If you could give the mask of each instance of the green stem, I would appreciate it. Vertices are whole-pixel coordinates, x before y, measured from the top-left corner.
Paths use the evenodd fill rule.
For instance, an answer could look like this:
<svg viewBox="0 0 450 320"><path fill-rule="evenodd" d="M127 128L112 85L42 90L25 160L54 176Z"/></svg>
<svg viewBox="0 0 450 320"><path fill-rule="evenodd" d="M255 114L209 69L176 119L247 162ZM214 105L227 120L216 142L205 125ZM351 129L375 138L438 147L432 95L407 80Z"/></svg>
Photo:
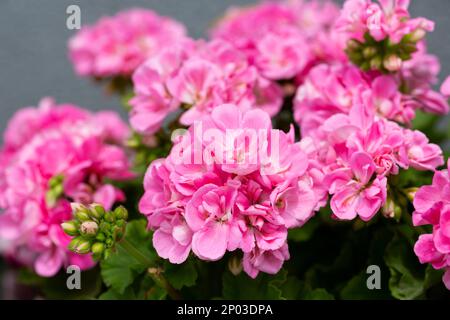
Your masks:
<svg viewBox="0 0 450 320"><path fill-rule="evenodd" d="M124 238L118 244L118 245L132 256L138 261L149 268L152 264L152 261L149 259L137 249L134 245Z"/></svg>
<svg viewBox="0 0 450 320"><path fill-rule="evenodd" d="M132 243L125 239L122 239L118 244L120 247L142 264L146 266L147 273L157 285L166 290L169 296L174 300L180 300L181 298L180 294L174 289L163 275L159 269L152 267L153 262L148 258L132 244ZM153 271L158 269L158 272Z"/></svg>

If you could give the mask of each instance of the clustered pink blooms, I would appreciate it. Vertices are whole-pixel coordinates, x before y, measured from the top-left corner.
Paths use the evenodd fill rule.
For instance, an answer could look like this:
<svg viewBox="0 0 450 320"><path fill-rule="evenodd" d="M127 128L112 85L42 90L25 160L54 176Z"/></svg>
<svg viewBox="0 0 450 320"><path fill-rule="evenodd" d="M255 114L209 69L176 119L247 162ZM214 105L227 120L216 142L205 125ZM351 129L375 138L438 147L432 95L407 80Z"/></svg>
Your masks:
<svg viewBox="0 0 450 320"><path fill-rule="evenodd" d="M415 226L432 225L433 229L432 234L422 234L419 238L415 245L414 250L421 263L430 263L434 269L444 269L445 273L443 277L443 282L450 291L450 180L449 169L440 171L436 171L431 185L423 186L416 192L413 203L415 208L413 215L413 222Z"/></svg>
<svg viewBox="0 0 450 320"><path fill-rule="evenodd" d="M331 195L331 207L335 216L340 219L354 219L357 215L364 220L370 220L386 202L387 190L387 178L398 173L400 169L433 170L444 163L441 148L429 142L427 137L421 132L402 127L396 122L409 122L415 111L398 90L398 85L393 75L379 75L375 77L361 72L355 67L347 65L320 65L312 69L303 85L299 87L295 100L295 117L301 128L303 139L309 139L316 150L316 161L322 164L322 169L326 176L325 181Z"/></svg>
<svg viewBox="0 0 450 320"><path fill-rule="evenodd" d="M93 26L85 26L69 41L69 55L78 74L83 76L100 77L130 76L137 67L148 58L158 53L164 48L168 47L184 38L186 32L184 26L169 18L159 16L151 10L137 9L133 9L119 13L112 17L105 17Z"/></svg>
<svg viewBox="0 0 450 320"><path fill-rule="evenodd" d="M91 267L93 262L90 256L82 256L69 252L67 248L70 238L63 231L60 224L71 219L72 213L69 201L75 201L87 204L97 202L109 208L117 201L125 200L121 190L110 184L106 180L124 180L132 177L127 156L122 146L129 133L128 127L122 121L116 113L105 111L94 114L70 104L56 105L52 99L46 98L41 101L38 107L25 108L16 113L9 123L4 136L4 143L0 155L0 208L4 211L0 218L0 238L3 243L5 255L22 264L33 266L36 272L42 276L54 276L63 265L75 264L84 269ZM61 189L55 193L54 187Z"/></svg>
<svg viewBox="0 0 450 320"><path fill-rule="evenodd" d="M303 136L313 135L312 131L316 130L321 123L332 115L339 113L348 114L352 106L361 103L375 112L377 116L383 118L409 125L415 117L415 113L418 109L442 115L448 113L449 109L448 101L444 95L432 89L432 84L436 83L440 67L435 57L420 51L415 54L411 60L406 62L398 73L384 74L375 71L367 73L352 65L345 63L321 64L313 68L305 78L304 83L298 88L295 100L294 117L301 127Z"/></svg>
<svg viewBox="0 0 450 320"><path fill-rule="evenodd" d="M286 133L272 128L270 117L266 112L258 109L243 111L236 105L226 104L214 108L209 116L191 126L185 135L178 137L168 158L155 160L148 169L144 179L145 193L139 204L140 211L148 217L149 227L155 230L153 244L159 255L173 263L183 263L191 251L200 259L212 261L221 259L227 251L242 250L244 270L253 278L261 271L272 274L277 273L285 260L289 259L287 244L287 230L304 224L320 206L320 184L316 184L321 178L309 164L308 154L300 143L295 143L293 131ZM198 133L196 126L200 123L204 133Z"/></svg>
<svg viewBox="0 0 450 320"><path fill-rule="evenodd" d="M142 133L151 134L159 130L168 115L181 108L188 109L181 115L180 123L187 126L209 115L216 106L226 103L232 103L239 106L241 110L248 110L252 108L262 108L274 116L279 110L282 103L282 92L279 86L259 75L255 67L251 66L244 54L229 43L223 40L214 40L210 42L196 41L185 39L184 41L174 44L148 60L137 69L133 76L135 96L129 102L133 106L130 116L130 122L133 128Z"/></svg>
<svg viewBox="0 0 450 320"><path fill-rule="evenodd" d="M449 112L450 77L442 84L440 92L433 90L440 68L438 58L428 53L423 37L434 28L433 22L423 18L411 18L408 11L409 0L347 0L341 13L331 1L284 0L243 8L232 8L214 27L209 41L189 39L180 24L147 10L131 10L84 28L69 42L70 56L78 73L95 77L132 77L134 96L131 100L130 123L134 130L145 135L155 134L170 118L170 114L178 114L180 124L188 127L184 134L174 137L170 155L150 163L144 178L144 192L138 208L147 218L149 227L154 230L153 245L159 255L173 263L182 264L191 253L203 261L220 260L228 252L243 251L243 270L254 279L261 272L276 274L289 257L287 235L288 229L302 227L329 199L333 217L342 220L361 219L368 222L381 210L391 216L389 186L391 176L409 168L434 171L444 163L442 150L419 131L409 128L418 110L444 115ZM63 234L59 223L71 217L70 200L83 203L99 202L107 208L124 199L122 192L105 181L127 179L132 176L122 144L129 133L127 128L113 112L92 114L71 105L55 106L51 100L43 100L39 108L25 108L12 119L5 134L5 144L0 155L0 206L5 212L0 218L0 236L8 241L7 252L21 262L34 265L36 271L43 276L53 276L63 264L74 263L86 268L92 265L91 257L80 257L68 252L66 246L70 238ZM432 185L421 187L414 197L414 225L432 224L434 233L420 236L415 248L421 262L445 269L444 283L450 288L450 179L448 171L436 171ZM302 139L296 143L293 125L288 133L272 128L270 117L276 115L289 94L286 83L296 88L293 111L295 120L300 127ZM385 57L386 51L393 48L399 51ZM54 193L58 183L62 185L61 194Z"/></svg>
<svg viewBox="0 0 450 320"><path fill-rule="evenodd" d="M321 61L346 60L344 50L345 42L342 36L332 30L335 21L339 15L339 8L333 3L329 1L316 1L288 0L276 2L266 2L255 6L242 8L232 8L216 25L211 32L213 38L221 38L231 42L244 52L252 64L256 66L261 74L268 79L275 80L291 79L296 77L300 77L307 72L310 67Z"/></svg>
<svg viewBox="0 0 450 320"><path fill-rule="evenodd" d="M411 18L408 11L409 4L410 0L378 0L379 3L369 0L347 0L344 5L336 25L337 28L344 31L349 39L355 39L364 42L364 36L367 32L377 41L381 41L387 38L394 44L399 43L407 34L412 40L417 41L423 39L427 32L433 31L434 27L434 23L424 18Z"/></svg>

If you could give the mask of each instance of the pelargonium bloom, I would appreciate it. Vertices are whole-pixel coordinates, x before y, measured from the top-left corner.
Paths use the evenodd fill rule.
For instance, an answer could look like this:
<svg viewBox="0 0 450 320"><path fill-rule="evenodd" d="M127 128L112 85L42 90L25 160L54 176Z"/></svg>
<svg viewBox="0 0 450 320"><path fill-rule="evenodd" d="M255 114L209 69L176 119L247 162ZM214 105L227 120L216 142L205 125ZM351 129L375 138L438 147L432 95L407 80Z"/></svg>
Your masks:
<svg viewBox="0 0 450 320"><path fill-rule="evenodd" d="M428 225L433 225L433 232L430 234L425 234L421 235L415 245L414 250L421 263L430 263L436 269L444 269L445 273L443 277L443 282L450 291L450 231L450 177L448 169L435 172L432 185L423 186L416 192L413 203L415 208L413 215L413 222L415 226Z"/></svg>
<svg viewBox="0 0 450 320"><path fill-rule="evenodd" d="M171 113L181 108L187 110L181 115L180 123L187 126L209 115L215 106L226 103L232 103L239 106L243 111L255 107L263 109L273 114L277 113L281 106L282 98L282 92L278 85L265 79L257 72L256 68L250 65L243 53L229 43L223 40L215 40L208 42L186 40L177 43L151 58L136 70L133 77L135 95L130 102L132 109L130 113L130 121L133 128L142 133L151 134L159 130L167 116Z"/></svg>
<svg viewBox="0 0 450 320"><path fill-rule="evenodd" d="M413 60L406 62L398 74L391 74L387 75L376 72L363 72L351 64L320 64L313 68L305 78L303 84L298 87L296 96L294 100L294 117L301 127L303 136L314 135L318 127L328 118L337 113L348 113L353 105L363 103L380 117L409 125L415 117L416 110L420 109L438 114L446 114L450 108L444 96L432 90L431 85L439 70L438 66L432 71L421 71L420 57L425 55L419 53ZM436 66L432 64L428 66Z"/></svg>
<svg viewBox="0 0 450 320"><path fill-rule="evenodd" d="M342 113L337 113L325 119L310 138L316 151L315 158L321 165L322 171L325 176L325 184L331 196L331 207L335 217L346 220L352 219L357 216L366 221L371 219L386 202L387 190L387 180L389 176L398 174L399 170L411 167L417 170L434 170L443 163L442 151L437 145L429 143L428 139L422 133L403 128L394 122L376 116L374 110L363 104L357 104L351 108L348 114Z"/></svg>
<svg viewBox="0 0 450 320"><path fill-rule="evenodd" d="M338 8L331 2L326 2L294 0L295 1L265 2L251 7L237 8L231 8L225 15L214 27L211 32L213 38L219 38L227 40L245 52L249 59L258 69L262 75L272 80L291 79L305 74L310 66L320 61L345 60L342 42L339 38L337 33L330 32L334 21L338 15Z"/></svg>
<svg viewBox="0 0 450 320"><path fill-rule="evenodd" d="M183 39L186 33L184 26L169 18L159 16L151 10L139 9L131 9L110 17L105 17L92 26L85 26L69 41L69 55L78 74L83 76L100 77L130 76L137 67L148 58L158 53L164 48Z"/></svg>
<svg viewBox="0 0 450 320"><path fill-rule="evenodd" d="M4 254L22 263L34 266L35 271L42 276L54 276L63 265L75 264L84 269L93 265L90 256L79 256L68 251L66 247L71 238L62 231L60 224L71 218L70 200L87 204L97 202L109 208L117 201L125 200L123 192L106 181L123 180L131 178L130 165L123 144L129 133L126 125L114 112L101 112L94 114L70 104L57 105L50 99L43 99L38 108L29 107L17 112L9 123L4 136L4 145L0 154L0 203L3 213L0 217L0 238L7 243Z"/></svg>
<svg viewBox="0 0 450 320"><path fill-rule="evenodd" d="M408 10L409 4L409 0L378 0L379 3L369 0L347 0L344 4L341 14L337 22L336 26L349 34L349 38L364 41L364 36L367 32L377 41L381 41L387 38L393 43L399 43L407 34L415 39L419 40L423 38L426 32L434 30L434 23L424 18L410 18Z"/></svg>
<svg viewBox="0 0 450 320"><path fill-rule="evenodd" d="M294 142L293 131L286 133L272 128L269 115L260 109L252 109L245 111L235 105L226 104L214 108L209 116L191 126L185 135L177 137L169 157L154 161L147 170L144 181L145 192L139 204L140 211L147 216L150 228L154 229L153 244L159 255L173 263L181 263L186 260L191 250L200 259L209 261L221 259L227 251L239 249L244 252L243 269L253 278L260 272L277 273L289 255L286 242L288 229L301 226L313 215L321 198L316 191L315 179L308 173L311 167L309 158L302 145Z"/></svg>

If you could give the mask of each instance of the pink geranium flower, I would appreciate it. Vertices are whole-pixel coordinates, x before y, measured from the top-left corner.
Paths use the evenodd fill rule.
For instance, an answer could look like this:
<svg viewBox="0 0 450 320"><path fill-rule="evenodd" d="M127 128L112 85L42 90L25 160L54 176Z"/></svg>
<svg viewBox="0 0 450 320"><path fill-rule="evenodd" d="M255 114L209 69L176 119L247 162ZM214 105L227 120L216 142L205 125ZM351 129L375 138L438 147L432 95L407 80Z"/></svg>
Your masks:
<svg viewBox="0 0 450 320"><path fill-rule="evenodd" d="M82 76L101 77L128 76L142 63L148 58L159 53L164 48L183 39L186 32L184 26L171 19L159 16L151 10L137 9L127 10L112 17L104 17L93 26L84 26L69 42L69 55L77 73Z"/></svg>
<svg viewBox="0 0 450 320"><path fill-rule="evenodd" d="M285 133L272 129L269 114L254 108L244 111L236 105L225 104L215 107L210 115L205 117L202 122L204 133L199 133L193 124L185 135L176 141L169 157L155 161L150 165L144 180L145 193L140 202L140 211L147 216L149 227L155 230L153 241L158 254L176 264L185 261L191 249L195 256L204 260L217 260L222 258L227 251L242 250L244 254L244 270L254 278L259 271L274 273L278 272L284 261L289 258L286 241L288 228L301 226L313 216L315 210L320 208L319 201L324 195L317 196L316 180L309 175L309 159L302 146L294 142L293 131ZM207 156L197 163L191 162L199 156ZM251 138L259 138L254 145ZM256 149L250 152L252 144Z"/></svg>
<svg viewBox="0 0 450 320"><path fill-rule="evenodd" d="M367 221L371 219L378 211L386 200L386 178L374 177L376 167L371 157L367 153L358 152L351 156L349 164L351 171L347 170L338 171L329 177L331 188L330 192L334 195L331 199L331 205L334 215L340 219L349 220L353 219L358 215L362 220Z"/></svg>
<svg viewBox="0 0 450 320"><path fill-rule="evenodd" d="M432 185L423 186L415 193L414 202L415 211L413 214L413 221L415 225L420 225L431 224L434 231L430 234L425 234L421 235L415 245L414 250L421 263L430 263L436 269L444 269L445 273L443 277L443 282L450 291L450 231L450 181L448 169L441 171L437 171L434 176Z"/></svg>
<svg viewBox="0 0 450 320"><path fill-rule="evenodd" d="M380 41L389 38L392 43L398 43L407 35L423 38L426 32L434 31L434 23L424 18L410 18L408 10L409 5L409 1L399 0L381 0L377 3L370 0L347 0L344 4L344 6L336 25L340 29L348 33L349 38L356 39L362 41L365 34L370 34L375 40Z"/></svg>
<svg viewBox="0 0 450 320"><path fill-rule="evenodd" d="M134 129L145 134L151 134L159 130L168 115L180 108L187 109L181 114L180 123L187 126L208 116L216 106L226 103L233 103L245 111L251 108L260 108L267 111L272 115L276 114L281 106L283 93L277 84L268 81L259 74L254 66L250 65L245 55L233 45L223 40L214 40L210 42L195 42L187 39L165 50L147 61L134 73L133 78L135 97L129 102L133 107L130 114L130 122Z"/></svg>
<svg viewBox="0 0 450 320"><path fill-rule="evenodd" d="M17 113L9 124L5 136L5 142L1 153L0 182L0 207L5 211L0 217L0 237L7 240L8 245L5 249L5 254L27 265L34 266L35 271L42 276L54 276L64 265L77 264L83 269L91 267L93 262L90 256L79 256L69 252L67 246L71 239L62 230L60 224L71 219L72 211L69 204L71 200L87 204L94 202L100 203L107 208L111 208L115 202L125 200L121 190L106 182L106 180L125 180L133 177L123 145L129 134L128 128L115 113L105 112L94 114L72 105L57 105L50 99L44 99L38 108L28 108ZM25 258L20 252L27 252ZM58 189L52 189L56 185Z"/></svg>

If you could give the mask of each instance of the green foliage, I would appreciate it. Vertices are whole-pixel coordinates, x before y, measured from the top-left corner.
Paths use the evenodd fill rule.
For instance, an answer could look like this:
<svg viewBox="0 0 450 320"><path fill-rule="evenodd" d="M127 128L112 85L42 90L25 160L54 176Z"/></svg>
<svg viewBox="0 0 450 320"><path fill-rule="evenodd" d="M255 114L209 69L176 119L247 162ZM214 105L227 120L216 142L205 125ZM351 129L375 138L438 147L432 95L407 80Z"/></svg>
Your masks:
<svg viewBox="0 0 450 320"><path fill-rule="evenodd" d="M111 287L115 294L122 295L126 294L131 297L130 290L126 291L135 281L137 277L145 273L149 265L147 265L129 253L126 249L119 245L114 253L107 259L101 262L101 272L103 280L108 287ZM127 224L125 235L125 240L129 242L133 245L152 262L156 261L156 254L151 248L151 233L146 232L146 222L143 220L134 220Z"/></svg>
<svg viewBox="0 0 450 320"><path fill-rule="evenodd" d="M171 285L176 289L180 289L184 287L189 287L195 285L197 278L197 271L194 262L190 259L181 265L171 264L167 262L164 265L164 274Z"/></svg>
<svg viewBox="0 0 450 320"><path fill-rule="evenodd" d="M235 299L239 300L250 299L261 299L265 300L270 299L286 299L283 295L282 285L286 282L287 273L285 271L281 272L274 276L260 273L257 278L253 279L244 273L240 273L237 277L230 273L232 272L227 271L223 274L222 283L223 287L222 292L224 299Z"/></svg>

